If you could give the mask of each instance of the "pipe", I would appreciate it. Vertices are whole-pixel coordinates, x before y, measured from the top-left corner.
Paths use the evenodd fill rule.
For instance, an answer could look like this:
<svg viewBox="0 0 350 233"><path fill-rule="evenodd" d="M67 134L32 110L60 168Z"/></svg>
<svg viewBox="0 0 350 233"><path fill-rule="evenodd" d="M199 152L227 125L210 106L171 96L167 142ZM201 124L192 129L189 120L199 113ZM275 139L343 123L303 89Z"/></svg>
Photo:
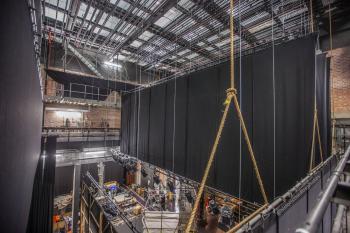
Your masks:
<svg viewBox="0 0 350 233"><path fill-rule="evenodd" d="M346 214L346 208L348 208L344 205L340 205L342 204L338 205L338 206L332 229L332 233L337 233L341 232L342 226L342 222L344 214L345 212ZM349 183L350 181L350 176L347 176L346 178L346 182Z"/></svg>
<svg viewBox="0 0 350 233"><path fill-rule="evenodd" d="M338 184L339 178L343 171L347 161L348 161L350 152L350 146L349 146L346 152L341 159L339 163L331 177L329 182L321 197L317 199L317 204L312 210L308 216L304 225L302 228L298 228L295 232L300 233L316 233L318 229L323 218L324 214L335 191Z"/></svg>
<svg viewBox="0 0 350 233"><path fill-rule="evenodd" d="M261 216L265 216L270 214L274 212L280 205L286 202L297 192L301 189L313 178L318 174L320 169L325 165L329 163L333 158L334 157L330 156L322 163L318 166L317 166L305 177L293 187L284 194L272 202L266 209L261 212L261 214L257 215L246 224L241 227L237 232L237 233L241 233L246 232L244 226L249 225L249 226L253 226L259 222L262 218Z"/></svg>

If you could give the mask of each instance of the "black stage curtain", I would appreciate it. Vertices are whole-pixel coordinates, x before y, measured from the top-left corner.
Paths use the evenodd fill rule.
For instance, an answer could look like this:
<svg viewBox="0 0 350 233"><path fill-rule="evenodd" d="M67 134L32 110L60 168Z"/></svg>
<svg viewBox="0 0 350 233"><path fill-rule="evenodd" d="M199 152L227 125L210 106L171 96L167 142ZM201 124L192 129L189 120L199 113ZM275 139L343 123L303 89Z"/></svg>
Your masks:
<svg viewBox="0 0 350 233"><path fill-rule="evenodd" d="M311 36L281 44L243 57L235 60L235 83L242 111L267 193L270 200L283 193L308 172L311 146L315 89L315 77L317 77L317 98L321 131L325 149L327 152L328 106L328 89L326 57L315 54L315 36ZM140 92L123 95L122 108L121 151L151 163L198 181L201 179L217 131L224 107L223 105L226 95L225 91L229 86L229 62L148 88ZM216 159L207 184L219 189L235 195L239 194L239 177L241 177L241 196L247 200L258 201L262 199L243 136L240 130L240 126L235 109L232 103L218 149Z"/></svg>
<svg viewBox="0 0 350 233"><path fill-rule="evenodd" d="M27 228L27 233L47 233L52 232L53 226L53 218L54 196L55 173L56 159L55 155L56 153L56 136L50 136L46 138L45 148L46 146L46 152L45 156L40 158L37 168L34 181L32 199L29 218ZM44 138L41 140L43 141L42 145L44 145Z"/></svg>

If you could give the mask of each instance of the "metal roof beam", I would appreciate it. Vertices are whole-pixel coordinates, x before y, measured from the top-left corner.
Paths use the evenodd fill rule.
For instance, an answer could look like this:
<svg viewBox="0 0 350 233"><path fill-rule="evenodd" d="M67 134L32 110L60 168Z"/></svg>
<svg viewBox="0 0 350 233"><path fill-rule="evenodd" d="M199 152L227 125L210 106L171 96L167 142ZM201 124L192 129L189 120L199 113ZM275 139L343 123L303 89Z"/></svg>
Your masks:
<svg viewBox="0 0 350 233"><path fill-rule="evenodd" d="M219 6L213 1L209 0L191 0L196 4L208 14L215 19L224 25L228 28L229 28L230 24L229 20L230 18L228 13L226 12ZM234 19L234 25L240 25L242 39L243 39L248 43L252 45L256 42L258 41L257 38L244 27L242 26L238 20ZM239 27L235 27L234 32L235 30L235 34L239 35Z"/></svg>
<svg viewBox="0 0 350 233"><path fill-rule="evenodd" d="M147 30L158 36L178 44L182 47L189 49L203 56L212 60L215 59L210 53L206 51L202 51L202 49L198 46L192 44L186 40L185 39L181 39L179 40L174 33L168 32L161 27L158 26L154 24L152 24L148 26ZM113 12L113 16L124 19L124 21L134 26L139 27L140 27L141 23L142 23L143 19L138 16L134 15L130 15L127 11L121 8L117 7L116 8ZM101 2L97 1L92 3L92 6L101 10L103 6ZM112 3L108 3L107 9L113 8L115 7ZM83 2L88 2L88 0L80 0ZM175 3L177 2L175 1L171 1ZM116 54L115 52L114 55Z"/></svg>
<svg viewBox="0 0 350 233"><path fill-rule="evenodd" d="M268 0L264 0L264 3L266 10L271 16L275 22L277 26L281 28L282 32L284 28L283 25L283 24L279 18L274 12L272 8L271 2Z"/></svg>
<svg viewBox="0 0 350 233"><path fill-rule="evenodd" d="M142 27L141 28L139 24L138 30L135 31L128 39L124 41L118 46L117 47L115 51L112 55L112 57L117 54L120 50L122 48L127 45L129 45L136 39L145 31L149 28L153 26L156 21L157 21L167 12L173 7L177 4L177 1L171 0L167 0L161 5L163 6L158 7L156 11L152 13L150 17L146 21L142 23Z"/></svg>

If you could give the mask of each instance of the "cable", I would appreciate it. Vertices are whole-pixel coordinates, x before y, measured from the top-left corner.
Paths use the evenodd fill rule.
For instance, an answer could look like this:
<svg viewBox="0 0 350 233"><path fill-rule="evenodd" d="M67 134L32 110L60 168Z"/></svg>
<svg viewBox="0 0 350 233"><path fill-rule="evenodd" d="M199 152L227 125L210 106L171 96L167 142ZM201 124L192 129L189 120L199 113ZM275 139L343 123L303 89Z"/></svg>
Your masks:
<svg viewBox="0 0 350 233"><path fill-rule="evenodd" d="M273 0L271 0L271 23L272 21L271 30L272 52L272 68L273 94L273 131L274 129L273 138L273 146L274 144L273 153L273 168L274 166L273 175L273 199L275 199L276 195L276 102L275 83L275 53L274 34L274 28L273 11L274 13L273 4Z"/></svg>
<svg viewBox="0 0 350 233"><path fill-rule="evenodd" d="M172 172L174 172L175 166L175 146L176 128L176 104L177 86L177 80L175 76L174 83L174 89L173 106L173 126L172 143ZM176 46L175 50L177 55L177 45L174 46ZM177 62L175 65L175 69L177 69ZM177 1L177 7L178 5L178 0ZM177 36L176 34L176 38L177 40Z"/></svg>
<svg viewBox="0 0 350 233"><path fill-rule="evenodd" d="M334 77L332 76L332 72L330 72L331 86L331 90L332 108L332 130L331 153L334 153L335 148L335 122L336 124L335 115L335 111L334 92ZM333 45L332 26L332 17L330 5L331 4L330 0L328 4L329 22L329 39L330 45L329 43L330 49L330 63L332 64L333 49Z"/></svg>
<svg viewBox="0 0 350 233"><path fill-rule="evenodd" d="M240 105L241 107L243 103L242 94L242 50L242 42L241 19L241 0L239 0L239 45L239 55L240 53L239 65L240 69L239 70L240 96ZM242 179L242 129L241 125L239 126L240 132L240 141L239 164L239 192L238 197L240 201L241 199ZM238 206L239 218L238 216L239 222L241 219L241 205Z"/></svg>
<svg viewBox="0 0 350 233"><path fill-rule="evenodd" d="M234 4L234 0L230 0L230 47L231 51L230 56L230 81L231 81L230 86L233 90L235 88L234 81L234 24L233 14Z"/></svg>

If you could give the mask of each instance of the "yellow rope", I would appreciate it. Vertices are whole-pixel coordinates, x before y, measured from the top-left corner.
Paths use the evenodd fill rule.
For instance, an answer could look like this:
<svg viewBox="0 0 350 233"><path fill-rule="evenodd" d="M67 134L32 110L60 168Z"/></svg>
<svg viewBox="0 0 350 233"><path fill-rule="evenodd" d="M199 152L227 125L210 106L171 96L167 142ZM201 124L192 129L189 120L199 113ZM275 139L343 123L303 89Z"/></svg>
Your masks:
<svg viewBox="0 0 350 233"><path fill-rule="evenodd" d="M313 33L314 32L314 28L313 15L313 5L312 1L314 0L310 0L310 22L311 26L310 24L311 28L311 32Z"/></svg>
<svg viewBox="0 0 350 233"><path fill-rule="evenodd" d="M231 50L230 59L230 81L231 81L230 86L233 90L235 88L234 79L234 31L233 14L234 4L234 0L230 0L230 46Z"/></svg>
<svg viewBox="0 0 350 233"><path fill-rule="evenodd" d="M330 71L331 79L331 89L332 107L332 126L331 151L332 155L335 151L335 121L336 123L335 116L334 95L334 77L333 79L332 74ZM328 5L329 21L329 29L330 53L331 63L332 61L333 44L332 31L332 17L330 5L330 1Z"/></svg>
<svg viewBox="0 0 350 233"><path fill-rule="evenodd" d="M313 124L312 140L312 144L311 151L310 160L309 171L311 172L313 168L314 157L315 137L316 124L316 120L317 114L316 110L314 111Z"/></svg>
<svg viewBox="0 0 350 233"><path fill-rule="evenodd" d="M204 189L211 167L215 157L217 148L227 116L229 107L230 107L232 99L234 100L234 104L239 118L242 129L248 148L250 156L256 176L258 180L259 187L266 205L268 202L267 196L264 187L257 164L253 150L246 127L240 108L237 97L237 92L234 85L234 39L233 16L233 8L234 4L233 0L230 0L230 39L231 43L230 78L230 88L226 90L225 108L213 146L210 153L209 159L206 166L202 180L200 184L194 205L187 225L185 231L187 233L191 232L192 227Z"/></svg>
<svg viewBox="0 0 350 233"><path fill-rule="evenodd" d="M240 122L245 139L246 142L248 147L250 157L252 161L254 170L258 181L259 187L266 205L268 203L268 199L264 188L263 181L262 181L255 157L248 133L246 127L240 108L237 98L236 93L233 97L233 98L237 113L239 117Z"/></svg>
<svg viewBox="0 0 350 233"><path fill-rule="evenodd" d="M188 224L187 224L185 232L188 233L191 231L192 225L202 196L204 189L209 173L212 163L213 163L217 148L221 135L227 116L228 110L232 99L232 95L228 91L227 95L225 108L219 127L209 158L203 177L198 190L196 198L190 217Z"/></svg>
<svg viewBox="0 0 350 233"><path fill-rule="evenodd" d="M319 145L320 157L322 162L324 161L323 156L323 152L321 140L319 125L317 114L317 110L316 112L316 123L317 129L318 139Z"/></svg>
<svg viewBox="0 0 350 233"><path fill-rule="evenodd" d="M314 158L315 148L315 136L316 130L317 128L318 140L319 144L319 148L321 160L323 163L323 156L322 145L321 140L319 127L318 120L317 108L316 95L316 89L315 92L314 113L313 124L312 143L311 151L310 162L309 171L311 172L313 169ZM313 17L313 11L312 0L310 0L310 9L311 27L311 32L314 32ZM331 24L330 22L330 26L331 28ZM331 44L333 43L331 42L330 42ZM333 140L332 143L333 145Z"/></svg>
<svg viewBox="0 0 350 233"><path fill-rule="evenodd" d="M319 125L317 112L317 108L315 108L314 114L314 118L312 143L310 163L309 171L311 172L313 169L314 162L315 146L315 139L316 129L317 131L317 137L319 146L320 158L322 163L324 161L323 157L323 153L322 144L321 138Z"/></svg>

